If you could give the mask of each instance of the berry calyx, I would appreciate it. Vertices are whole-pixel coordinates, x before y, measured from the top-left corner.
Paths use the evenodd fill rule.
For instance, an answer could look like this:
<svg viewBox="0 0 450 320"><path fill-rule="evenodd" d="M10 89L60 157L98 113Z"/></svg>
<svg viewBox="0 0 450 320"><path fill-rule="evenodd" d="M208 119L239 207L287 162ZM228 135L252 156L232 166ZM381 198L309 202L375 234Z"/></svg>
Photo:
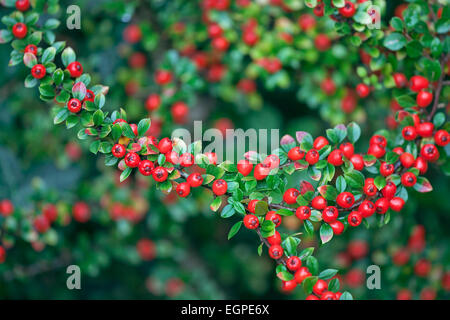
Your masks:
<svg viewBox="0 0 450 320"><path fill-rule="evenodd" d="M362 217L361 213L357 211L352 211L348 216L348 222L350 226L355 227L360 225L362 221Z"/></svg>

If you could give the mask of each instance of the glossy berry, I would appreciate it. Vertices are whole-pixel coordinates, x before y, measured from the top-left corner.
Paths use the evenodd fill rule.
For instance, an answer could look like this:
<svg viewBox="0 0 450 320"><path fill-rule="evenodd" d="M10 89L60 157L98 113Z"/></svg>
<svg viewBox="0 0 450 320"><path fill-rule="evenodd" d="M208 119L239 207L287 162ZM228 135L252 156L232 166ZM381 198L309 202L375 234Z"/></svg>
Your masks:
<svg viewBox="0 0 450 320"><path fill-rule="evenodd" d="M327 291L323 293L320 299L321 300L338 300L335 293L330 291Z"/></svg>
<svg viewBox="0 0 450 320"><path fill-rule="evenodd" d="M288 204L292 204L296 203L296 200L300 193L297 189L293 188L289 188L291 189L286 190L283 196L283 201Z"/></svg>
<svg viewBox="0 0 450 320"><path fill-rule="evenodd" d="M339 149L335 149L337 150L333 150L328 156L327 161L331 164L335 166L339 166L343 164L344 163L343 158L343 152Z"/></svg>
<svg viewBox="0 0 450 320"><path fill-rule="evenodd" d="M172 73L168 71L164 70L157 70L155 74L155 82L160 85L164 85L169 84L172 80Z"/></svg>
<svg viewBox="0 0 450 320"><path fill-rule="evenodd" d="M31 72L32 76L37 79L42 79L46 74L46 69L44 65L40 64L37 64L32 67Z"/></svg>
<svg viewBox="0 0 450 320"><path fill-rule="evenodd" d="M290 256L286 261L286 267L291 271L295 271L299 270L302 265L302 263L300 259L296 256Z"/></svg>
<svg viewBox="0 0 450 320"><path fill-rule="evenodd" d="M408 141L412 141L412 140L416 139L417 135L417 133L415 127L411 126L407 126L402 129L402 135L404 139Z"/></svg>
<svg viewBox="0 0 450 320"><path fill-rule="evenodd" d="M422 174L422 175L426 173L428 169L428 163L423 157L419 156L415 161L414 165L413 166L419 170L420 174Z"/></svg>
<svg viewBox="0 0 450 320"><path fill-rule="evenodd" d="M416 125L416 133L422 137L428 138L433 136L434 126L434 124L430 122L424 122Z"/></svg>
<svg viewBox="0 0 450 320"><path fill-rule="evenodd" d="M356 8L355 4L350 1L345 1L345 3L344 7L340 8L339 9L339 13L344 17L349 18L354 16L356 12Z"/></svg>
<svg viewBox="0 0 450 320"><path fill-rule="evenodd" d="M227 39L223 37L217 37L213 39L211 44L213 48L219 51L225 51L228 49L229 45L229 43Z"/></svg>
<svg viewBox="0 0 450 320"><path fill-rule="evenodd" d="M404 206L405 202L402 198L398 197L395 197L390 200L390 207L392 210L397 212L402 210L403 206Z"/></svg>
<svg viewBox="0 0 450 320"><path fill-rule="evenodd" d="M305 206L301 206L296 209L296 217L302 220L308 220L311 215L311 211L309 207Z"/></svg>
<svg viewBox="0 0 450 320"><path fill-rule="evenodd" d="M356 211L352 211L348 216L348 222L350 226L355 227L360 225L362 221L362 217L363 218L360 212Z"/></svg>
<svg viewBox="0 0 450 320"><path fill-rule="evenodd" d="M159 95L157 94L150 94L147 98L145 104L145 106L148 111L154 111L158 109L161 104L161 99Z"/></svg>
<svg viewBox="0 0 450 320"><path fill-rule="evenodd" d="M292 148L288 153L288 158L293 161L297 161L302 159L305 155L305 152L299 149L301 148L297 146L297 147Z"/></svg>
<svg viewBox="0 0 450 320"><path fill-rule="evenodd" d="M192 173L187 177L187 181L190 185L192 187L198 187L202 185L204 180L201 174L199 173Z"/></svg>
<svg viewBox="0 0 450 320"><path fill-rule="evenodd" d="M328 223L335 221L338 217L338 210L336 207L332 206L329 206L325 208L322 213L322 220Z"/></svg>
<svg viewBox="0 0 450 320"><path fill-rule="evenodd" d="M283 256L284 252L283 248L279 245L272 245L269 249L269 254L272 259L279 259Z"/></svg>
<svg viewBox="0 0 450 320"><path fill-rule="evenodd" d="M14 207L13 203L9 200L7 199L5 199L0 202L0 215L4 216L5 217L10 216L14 211Z"/></svg>
<svg viewBox="0 0 450 320"><path fill-rule="evenodd" d="M367 153L376 157L376 158L380 158L384 156L386 152L385 148L380 144L371 144L369 148Z"/></svg>
<svg viewBox="0 0 450 320"><path fill-rule="evenodd" d="M317 150L319 150L323 148L324 147L329 144L328 140L324 137L322 136L320 136L316 138L313 143L313 148Z"/></svg>
<svg viewBox="0 0 450 320"><path fill-rule="evenodd" d="M119 158L120 158L124 157L126 153L126 149L123 145L119 144L116 144L112 147L111 151L114 157Z"/></svg>
<svg viewBox="0 0 450 320"><path fill-rule="evenodd" d="M152 175L153 179L158 182L162 182L166 180L168 176L168 172L166 168L162 167L157 167L153 170Z"/></svg>
<svg viewBox="0 0 450 320"><path fill-rule="evenodd" d="M397 88L401 88L405 87L408 83L408 81L405 75L401 73L394 73L393 75L394 81L396 85Z"/></svg>
<svg viewBox="0 0 450 320"><path fill-rule="evenodd" d="M341 192L337 197L336 201L337 203L340 207L348 209L349 208L353 205L355 200L353 194L349 192Z"/></svg>
<svg viewBox="0 0 450 320"><path fill-rule="evenodd" d="M189 167L193 165L194 163L194 156L190 153L183 153L180 158L180 165L184 167Z"/></svg>
<svg viewBox="0 0 450 320"><path fill-rule="evenodd" d="M73 113L77 113L81 111L82 105L81 101L75 98L73 98L68 101L67 106L68 110Z"/></svg>
<svg viewBox="0 0 450 320"><path fill-rule="evenodd" d="M28 0L17 0L15 3L15 5L16 9L23 12L29 9L30 5L30 1Z"/></svg>
<svg viewBox="0 0 450 320"><path fill-rule="evenodd" d="M173 104L170 111L173 119L175 123L180 124L182 124L186 122L188 113L189 113L189 109L187 105L183 102L179 101Z"/></svg>
<svg viewBox="0 0 450 320"><path fill-rule="evenodd" d="M355 155L352 155L350 159L349 159L353 166L355 170L359 171L363 170L365 165L364 166L364 161L363 156L362 156L358 154L353 154Z"/></svg>
<svg viewBox="0 0 450 320"><path fill-rule="evenodd" d="M370 201L368 200L364 200L360 205L358 208L358 210L364 218L370 217L371 216L375 213L376 209L375 205Z"/></svg>
<svg viewBox="0 0 450 320"><path fill-rule="evenodd" d="M266 238L270 245L280 245L282 240L281 241L281 236L279 232L275 230L275 231L273 235Z"/></svg>
<svg viewBox="0 0 450 320"><path fill-rule="evenodd" d="M295 272L294 277L294 278L298 284L301 284L304 280L312 275L309 271L307 267L301 267Z"/></svg>
<svg viewBox="0 0 450 320"><path fill-rule="evenodd" d="M239 160L237 164L237 169L239 173L240 173L244 176L248 176L251 172L253 168L253 164L249 161L244 159L240 160Z"/></svg>
<svg viewBox="0 0 450 320"><path fill-rule="evenodd" d="M130 152L126 154L125 159L125 163L128 167L133 168L138 167L138 166L140 162L140 158L138 154L134 152Z"/></svg>
<svg viewBox="0 0 450 320"><path fill-rule="evenodd" d="M0 264L4 263L6 259L6 252L4 248L2 248L4 247L0 245Z"/></svg>
<svg viewBox="0 0 450 320"><path fill-rule="evenodd" d="M429 81L425 78L421 76L413 76L410 80L410 89L415 92L418 92L429 87Z"/></svg>
<svg viewBox="0 0 450 320"><path fill-rule="evenodd" d="M252 212L250 213L255 213L256 211L256 205L259 201L258 199L254 199L249 202L247 207L248 211Z"/></svg>
<svg viewBox="0 0 450 320"><path fill-rule="evenodd" d="M417 181L417 179L413 172L405 172L401 177L401 183L406 187L410 187L414 186Z"/></svg>
<svg viewBox="0 0 450 320"><path fill-rule="evenodd" d="M367 97L370 93L370 88L365 84L361 84L363 83L356 85L356 91L359 97L363 98Z"/></svg>
<svg viewBox="0 0 450 320"><path fill-rule="evenodd" d="M427 144L423 146L420 152L422 158L428 161L432 161L430 162L436 161L439 157L439 152L435 145L431 144Z"/></svg>
<svg viewBox="0 0 450 320"><path fill-rule="evenodd" d="M41 233L45 233L50 227L50 223L47 218L43 215L40 215L36 217L33 222L33 226L37 232Z"/></svg>
<svg viewBox="0 0 450 320"><path fill-rule="evenodd" d="M333 222L330 222L329 224L333 231L333 234L338 235L342 234L345 228L343 223L337 220Z"/></svg>
<svg viewBox="0 0 450 320"><path fill-rule="evenodd" d="M30 53L36 56L37 54L38 49L36 45L32 44L30 44L25 47L24 53Z"/></svg>
<svg viewBox="0 0 450 320"><path fill-rule="evenodd" d="M154 163L149 160L144 160L140 161L138 168L141 174L145 176L149 176L151 175L154 168Z"/></svg>
<svg viewBox="0 0 450 320"><path fill-rule="evenodd" d="M385 214L389 208L389 200L385 198L379 198L375 203L375 212L378 214Z"/></svg>
<svg viewBox="0 0 450 320"><path fill-rule="evenodd" d="M372 145L379 145L383 148L385 148L387 145L387 141L385 137L380 135L375 135L371 137L369 144Z"/></svg>
<svg viewBox="0 0 450 320"><path fill-rule="evenodd" d="M296 288L297 284L297 283L293 278L292 280L284 281L282 281L282 291L286 292L290 292L294 290Z"/></svg>
<svg viewBox="0 0 450 320"><path fill-rule="evenodd" d="M387 162L382 162L380 165L380 174L385 177L389 176L394 173L394 171L395 169L393 164L385 163Z"/></svg>
<svg viewBox="0 0 450 320"><path fill-rule="evenodd" d="M339 148L342 152L343 154L347 159L351 159L354 153L354 147L352 143L348 142L345 142L341 144Z"/></svg>
<svg viewBox="0 0 450 320"><path fill-rule="evenodd" d="M183 182L179 184L178 184L176 188L176 193L181 197L187 197L190 193L190 184L187 182Z"/></svg>
<svg viewBox="0 0 450 320"><path fill-rule="evenodd" d="M71 62L67 67L67 71L68 70L72 78L76 78L80 77L83 73L83 68L80 62L74 61L75 62Z"/></svg>
<svg viewBox="0 0 450 320"><path fill-rule="evenodd" d="M172 143L172 142L169 138L165 137L166 138L161 139L159 143L158 144L158 148L160 152L164 154L171 151L173 146Z"/></svg>
<svg viewBox="0 0 450 320"><path fill-rule="evenodd" d="M434 137L435 143L439 146L445 147L450 141L450 134L445 130L439 130L435 133Z"/></svg>
<svg viewBox="0 0 450 320"><path fill-rule="evenodd" d="M313 293L320 296L328 289L328 286L325 280L319 279L313 287Z"/></svg>
<svg viewBox="0 0 450 320"><path fill-rule="evenodd" d="M215 180L212 186L212 189L215 195L220 196L226 193L227 191L228 186L226 181L222 179Z"/></svg>
<svg viewBox="0 0 450 320"><path fill-rule="evenodd" d="M394 196L397 190L397 188L395 184L391 181L388 181L385 186L385 187L382 188L381 192L384 197L388 199L392 199Z"/></svg>
<svg viewBox="0 0 450 320"><path fill-rule="evenodd" d="M281 216L274 211L270 211L266 214L265 219L267 221L272 221L275 225L275 227L279 227L281 224L282 220Z"/></svg>
<svg viewBox="0 0 450 320"><path fill-rule="evenodd" d="M414 164L415 160L414 156L410 153L406 152L402 154L399 159L403 167L408 168L412 166Z"/></svg>
<svg viewBox="0 0 450 320"><path fill-rule="evenodd" d="M257 181L265 179L268 176L270 172L270 168L269 168L265 165L260 163L256 165L254 171L254 176Z"/></svg>
<svg viewBox="0 0 450 320"><path fill-rule="evenodd" d="M306 153L305 160L311 165L312 165L316 164L319 160L320 156L317 150L313 149L311 149Z"/></svg>
<svg viewBox="0 0 450 320"><path fill-rule="evenodd" d="M433 94L429 92L425 91L420 91L417 96L416 99L417 105L422 108L425 108L429 106L433 100Z"/></svg>
<svg viewBox="0 0 450 320"><path fill-rule="evenodd" d="M13 26L12 31L13 35L17 38L20 39L24 38L27 34L28 28L27 30L27 26L23 23L17 23Z"/></svg>
<svg viewBox="0 0 450 320"><path fill-rule="evenodd" d="M325 198L321 196L316 196L316 197L312 199L311 203L312 207L318 210L326 209L324 208L327 206L327 202Z"/></svg>
<svg viewBox="0 0 450 320"><path fill-rule="evenodd" d="M374 196L377 192L378 191L377 188L374 183L365 183L364 187L363 188L363 192L368 196Z"/></svg>

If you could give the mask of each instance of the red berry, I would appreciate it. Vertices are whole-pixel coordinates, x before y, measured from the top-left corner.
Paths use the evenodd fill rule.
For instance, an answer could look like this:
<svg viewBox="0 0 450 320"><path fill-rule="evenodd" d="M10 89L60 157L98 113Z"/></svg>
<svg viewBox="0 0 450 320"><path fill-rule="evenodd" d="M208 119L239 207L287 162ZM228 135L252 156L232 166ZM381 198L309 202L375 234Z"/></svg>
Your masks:
<svg viewBox="0 0 450 320"><path fill-rule="evenodd" d="M126 27L123 33L123 36L126 42L127 41L129 43L136 43L140 41L142 37L142 33L139 27L140 26L134 25L136 24L131 24Z"/></svg>
<svg viewBox="0 0 450 320"><path fill-rule="evenodd" d="M157 110L159 107L161 103L161 99L159 95L157 94L151 94L147 97L145 105L147 110L152 111Z"/></svg>
<svg viewBox="0 0 450 320"><path fill-rule="evenodd" d="M330 291L327 291L323 293L320 299L321 300L338 300L335 293Z"/></svg>
<svg viewBox="0 0 450 320"><path fill-rule="evenodd" d="M153 179L158 182L162 182L166 180L168 176L168 172L166 168L162 167L157 167L153 170L152 175Z"/></svg>
<svg viewBox="0 0 450 320"><path fill-rule="evenodd" d="M183 182L179 184L178 184L176 188L176 193L181 197L186 197L189 195L190 191L190 184L187 182Z"/></svg>
<svg viewBox="0 0 450 320"><path fill-rule="evenodd" d="M313 15L307 14L302 14L298 19L298 24L302 31L307 31L314 28L316 24L316 20Z"/></svg>
<svg viewBox="0 0 450 320"><path fill-rule="evenodd" d="M32 67L31 72L32 76L37 79L42 79L46 74L46 69L44 65L40 64L37 64Z"/></svg>
<svg viewBox="0 0 450 320"><path fill-rule="evenodd" d="M217 165L217 157L216 153L212 152L207 152L203 154L208 158L209 164L216 165Z"/></svg>
<svg viewBox="0 0 450 320"><path fill-rule="evenodd" d="M349 208L353 205L355 200L353 194L349 192L343 192L339 194L336 200L337 204L343 208L349 209L347 208Z"/></svg>
<svg viewBox="0 0 450 320"><path fill-rule="evenodd" d="M427 144L423 146L421 150L421 157L426 160L431 162L436 161L439 157L439 152L436 147L432 144Z"/></svg>
<svg viewBox="0 0 450 320"><path fill-rule="evenodd" d="M402 131L402 135L405 140L410 141L414 140L417 136L417 133L415 127L411 126L405 126Z"/></svg>
<svg viewBox="0 0 450 320"><path fill-rule="evenodd" d="M410 89L415 92L418 92L429 87L429 81L425 78L421 76L413 76L410 80Z"/></svg>
<svg viewBox="0 0 450 320"><path fill-rule="evenodd" d="M112 150L111 150L114 157L119 158L120 158L124 157L126 153L126 149L123 145L119 144L115 144L112 148Z"/></svg>
<svg viewBox="0 0 450 320"><path fill-rule="evenodd" d="M371 144L369 148L367 153L376 157L376 158L380 158L384 156L386 152L385 148L380 144Z"/></svg>
<svg viewBox="0 0 450 320"><path fill-rule="evenodd" d="M269 249L269 254L272 259L279 259L283 256L284 252L283 248L279 245L272 245Z"/></svg>
<svg viewBox="0 0 450 320"><path fill-rule="evenodd" d="M425 91L420 91L417 96L416 99L417 105L422 108L425 108L429 106L433 100L433 94L429 92Z"/></svg>
<svg viewBox="0 0 450 320"><path fill-rule="evenodd" d="M348 221L349 225L355 227L360 225L362 221L362 217L363 218L360 212L356 211L352 211L348 216Z"/></svg>
<svg viewBox="0 0 450 320"><path fill-rule="evenodd" d="M29 9L30 5L30 4L29 0L17 0L15 4L16 9L23 12Z"/></svg>
<svg viewBox="0 0 450 320"><path fill-rule="evenodd" d="M142 260L147 261L149 261L155 258L156 252L156 246L152 240L148 239L141 239L137 242L136 247L136 249L138 253Z"/></svg>
<svg viewBox="0 0 450 320"><path fill-rule="evenodd" d="M379 198L375 203L375 209L376 213L381 214L385 214L389 208L389 200L385 198Z"/></svg>
<svg viewBox="0 0 450 320"><path fill-rule="evenodd" d="M189 167L193 165L194 163L194 156L190 153L183 153L180 158L180 165L184 167Z"/></svg>
<svg viewBox="0 0 450 320"><path fill-rule="evenodd" d="M80 77L83 73L83 68L80 62L74 61L75 62L71 62L67 67L67 71L68 70L72 78L76 78Z"/></svg>
<svg viewBox="0 0 450 320"><path fill-rule="evenodd" d="M266 214L265 219L265 220L269 221L269 220L273 222L275 225L275 227L279 227L281 224L282 220L281 216L274 211L270 211Z"/></svg>
<svg viewBox="0 0 450 320"><path fill-rule="evenodd" d="M433 135L434 128L434 124L430 122L424 122L416 125L416 132L422 137L432 137Z"/></svg>
<svg viewBox="0 0 450 320"><path fill-rule="evenodd" d="M212 189L215 195L220 196L226 193L227 191L228 186L226 181L222 179L215 180L212 186Z"/></svg>
<svg viewBox="0 0 450 320"><path fill-rule="evenodd" d="M135 136L138 136L138 128L136 124L130 124L130 126Z"/></svg>
<svg viewBox="0 0 450 320"><path fill-rule="evenodd" d="M405 202L402 198L398 197L395 197L390 200L390 207L392 210L397 212L402 210L403 206L404 206Z"/></svg>
<svg viewBox="0 0 450 320"><path fill-rule="evenodd" d="M27 26L23 23L17 23L13 26L12 31L13 35L17 38L20 39L24 38L27 34L28 28L27 30Z"/></svg>
<svg viewBox="0 0 450 320"><path fill-rule="evenodd" d="M303 281L304 280L312 275L309 271L307 267L301 267L295 272L294 277L295 279L298 284L301 284Z"/></svg>
<svg viewBox="0 0 450 320"><path fill-rule="evenodd" d="M14 211L14 206L13 204L10 200L6 199L5 199L0 202L0 214L5 217L10 216Z"/></svg>
<svg viewBox="0 0 450 320"><path fill-rule="evenodd" d="M334 81L330 78L325 78L320 85L322 90L326 95L331 96L335 94L336 90L336 86Z"/></svg>
<svg viewBox="0 0 450 320"><path fill-rule="evenodd" d="M36 45L32 44L30 44L25 47L24 53L31 53L36 56L37 54L38 49Z"/></svg>
<svg viewBox="0 0 450 320"><path fill-rule="evenodd" d="M344 163L343 158L343 152L339 149L335 149L337 150L333 150L328 156L327 161L331 164L335 166L339 166L343 164Z"/></svg>
<svg viewBox="0 0 450 320"><path fill-rule="evenodd" d="M244 226L248 229L255 229L259 226L259 222L258 217L252 214L246 214L243 220Z"/></svg>
<svg viewBox="0 0 450 320"><path fill-rule="evenodd" d="M141 174L145 176L149 176L151 175L154 168L154 163L149 160L141 160L139 164L139 170Z"/></svg>
<svg viewBox="0 0 450 320"><path fill-rule="evenodd" d="M164 85L169 84L172 80L172 73L166 70L157 70L155 74L155 82L160 85Z"/></svg>
<svg viewBox="0 0 450 320"><path fill-rule="evenodd" d="M374 196L377 192L378 191L377 188L374 183L365 183L364 187L363 188L363 192L368 196Z"/></svg>
<svg viewBox="0 0 450 320"><path fill-rule="evenodd" d="M397 190L397 188L395 184L391 181L388 181L385 186L381 191L382 195L386 198L389 199L393 198Z"/></svg>
<svg viewBox="0 0 450 320"><path fill-rule="evenodd" d="M323 148L324 147L329 144L328 140L324 137L323 136L319 136L314 140L313 147L314 149L319 150Z"/></svg>
<svg viewBox="0 0 450 320"><path fill-rule="evenodd" d="M380 174L385 177L389 176L394 173L394 171L395 169L393 164L389 164L385 162L382 162L380 165Z"/></svg>
<svg viewBox="0 0 450 320"><path fill-rule="evenodd" d="M168 152L165 156L167 161L172 164L177 165L180 163L180 158L177 152L173 151Z"/></svg>
<svg viewBox="0 0 450 320"><path fill-rule="evenodd" d="M81 223L83 223L87 222L90 218L91 214L90 209L87 203L83 202L78 202L73 205L72 209L72 213L75 220Z"/></svg>
<svg viewBox="0 0 450 320"><path fill-rule="evenodd" d="M302 263L300 259L296 256L292 256L288 258L286 262L286 267L291 271L295 271L299 270L302 265Z"/></svg>
<svg viewBox="0 0 450 320"><path fill-rule="evenodd" d="M274 234L273 235L266 238L270 245L280 245L281 243L281 236L279 232L275 230Z"/></svg>
<svg viewBox="0 0 450 320"><path fill-rule="evenodd" d="M360 171L364 169L364 163L363 156L362 156L358 154L353 154L355 155L352 155L350 159L349 159L353 166L355 170Z"/></svg>
<svg viewBox="0 0 450 320"><path fill-rule="evenodd" d="M183 124L187 121L187 117L189 110L188 106L183 102L175 102L171 107L171 114L173 119L175 123L179 124Z"/></svg>
<svg viewBox="0 0 450 320"><path fill-rule="evenodd" d="M364 200L360 205L358 209L358 210L364 218L365 218L369 217L375 213L376 209L375 205L370 201L368 200Z"/></svg>
<svg viewBox="0 0 450 320"><path fill-rule="evenodd" d="M297 161L302 159L305 155L305 152L301 150L300 151L300 147L293 147L288 153L288 158L293 161Z"/></svg>
<svg viewBox="0 0 450 320"><path fill-rule="evenodd" d="M201 174L199 173L193 173L188 176L187 181L190 185L192 187L198 187L202 185L204 180Z"/></svg>
<svg viewBox="0 0 450 320"><path fill-rule="evenodd" d="M253 164L250 161L243 159L239 161L238 160L237 167L238 171L244 176L248 176L251 172L253 168Z"/></svg>
<svg viewBox="0 0 450 320"><path fill-rule="evenodd" d="M289 292L293 291L296 287L297 286L297 282L293 279L294 280L282 281L282 290L285 292Z"/></svg>
<svg viewBox="0 0 450 320"><path fill-rule="evenodd" d="M313 149L311 149L306 153L305 160L311 165L312 165L316 164L319 160L320 156L317 150Z"/></svg>
<svg viewBox="0 0 450 320"><path fill-rule="evenodd" d="M257 199L253 199L255 200L251 200L248 204L247 209L248 207L248 211L252 212L250 213L255 213L256 209L256 204L257 204L259 200Z"/></svg>
<svg viewBox="0 0 450 320"><path fill-rule="evenodd" d="M296 213L295 213L297 217L298 218L302 220L308 220L311 215L311 211L309 207L305 206L301 206L296 209Z"/></svg>
<svg viewBox="0 0 450 320"><path fill-rule="evenodd" d="M217 37L212 40L212 44L213 48L214 48L219 51L225 51L228 49L229 45L229 43L227 39L223 37Z"/></svg>
<svg viewBox="0 0 450 320"><path fill-rule="evenodd" d="M325 34L318 34L315 39L314 41L315 47L316 47L318 51L325 51L329 49L331 45L331 41L329 37Z"/></svg>
<svg viewBox="0 0 450 320"><path fill-rule="evenodd" d="M387 141L385 137L380 135L375 135L371 137L369 144L372 145L379 145L383 148L385 148L387 145Z"/></svg>
<svg viewBox="0 0 450 320"><path fill-rule="evenodd" d="M435 133L434 137L435 143L439 146L445 147L450 141L450 134L445 130L439 130Z"/></svg>
<svg viewBox="0 0 450 320"><path fill-rule="evenodd" d="M342 234L344 230L344 224L341 222L337 220L336 221L329 223L329 224L333 231L333 234L338 235Z"/></svg>
<svg viewBox="0 0 450 320"><path fill-rule="evenodd" d="M361 84L363 83L356 85L356 91L358 95L362 98L364 98L368 96L370 92L370 88L365 84Z"/></svg>
<svg viewBox="0 0 450 320"><path fill-rule="evenodd" d="M83 100L83 101L87 101L94 102L95 98L95 95L93 91L88 89L87 91L86 89L86 95L84 99Z"/></svg>
<svg viewBox="0 0 450 320"><path fill-rule="evenodd" d="M338 210L336 207L332 206L329 206L325 208L322 213L322 220L328 223L333 222L338 218Z"/></svg>
<svg viewBox="0 0 450 320"><path fill-rule="evenodd" d="M428 168L428 164L426 160L423 158L419 156L415 161L414 166L414 168L417 168L422 175L426 173Z"/></svg>
<svg viewBox="0 0 450 320"><path fill-rule="evenodd" d="M393 75L395 83L397 88L402 88L406 86L408 81L405 75L401 73L394 73Z"/></svg>
<svg viewBox="0 0 450 320"><path fill-rule="evenodd" d="M348 159L351 159L354 153L354 148L353 144L349 142L344 142L346 143L342 143L339 148L342 152L344 156Z"/></svg>
<svg viewBox="0 0 450 320"><path fill-rule="evenodd" d="M324 280L320 279L319 279L313 287L313 291L315 294L320 296L327 290L328 286L326 282Z"/></svg>
<svg viewBox="0 0 450 320"><path fill-rule="evenodd" d="M347 18L353 17L356 12L356 8L355 4L350 1L346 0L345 3L344 7L340 8L339 9L339 13L343 16Z"/></svg>
<svg viewBox="0 0 450 320"><path fill-rule="evenodd" d="M67 106L68 110L73 113L77 113L81 111L82 105L81 101L75 98L73 98L68 101Z"/></svg>
<svg viewBox="0 0 450 320"><path fill-rule="evenodd" d="M0 264L4 263L6 258L6 253L5 249L1 246L0 247Z"/></svg>
<svg viewBox="0 0 450 320"><path fill-rule="evenodd" d="M130 152L126 154L125 159L125 163L128 167L133 168L138 167L138 166L140 162L140 158L138 154L134 152Z"/></svg>
<svg viewBox="0 0 450 320"><path fill-rule="evenodd" d="M316 197L312 199L311 206L316 209L319 210L325 209L327 205L327 202L325 198L321 196L316 196Z"/></svg>
<svg viewBox="0 0 450 320"><path fill-rule="evenodd" d="M33 222L33 225L36 231L40 233L45 233L50 227L50 223L46 217L47 216L42 215L40 215L36 217Z"/></svg>
<svg viewBox="0 0 450 320"><path fill-rule="evenodd" d="M158 148L160 152L164 154L171 151L172 149L172 142L168 137L161 139L159 143L158 144Z"/></svg>
<svg viewBox="0 0 450 320"><path fill-rule="evenodd" d="M265 165L260 163L256 165L254 171L254 176L256 180L262 180L266 178L269 174L270 172L270 168L269 168Z"/></svg>
<svg viewBox="0 0 450 320"><path fill-rule="evenodd" d="M414 163L415 161L414 156L410 153L406 152L401 155L400 156L400 161L403 166L403 167L407 168L411 167Z"/></svg>
<svg viewBox="0 0 450 320"><path fill-rule="evenodd" d="M313 13L318 17L322 17L324 14L324 4L322 3L318 3L316 7L314 8Z"/></svg>
<svg viewBox="0 0 450 320"><path fill-rule="evenodd" d="M297 189L293 188L289 188L291 189L286 190L283 196L283 201L288 204L292 204L296 203L296 200L300 193Z"/></svg>

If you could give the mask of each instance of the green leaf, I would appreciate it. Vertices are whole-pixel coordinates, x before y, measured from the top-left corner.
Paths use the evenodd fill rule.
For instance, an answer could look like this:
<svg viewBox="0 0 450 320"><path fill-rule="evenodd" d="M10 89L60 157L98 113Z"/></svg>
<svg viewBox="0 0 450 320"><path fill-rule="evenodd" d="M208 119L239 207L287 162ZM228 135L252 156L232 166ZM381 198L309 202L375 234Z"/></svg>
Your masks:
<svg viewBox="0 0 450 320"><path fill-rule="evenodd" d="M379 190L383 189L386 185L386 181L385 177L381 176L377 176L374 180L374 183L378 190Z"/></svg>
<svg viewBox="0 0 450 320"><path fill-rule="evenodd" d="M61 123L66 120L70 113L65 107L58 112L54 118L54 124L57 124Z"/></svg>
<svg viewBox="0 0 450 320"><path fill-rule="evenodd" d="M324 223L323 223L320 228L320 236L322 244L324 244L328 242L332 239L333 235L333 231L331 227L328 224Z"/></svg>
<svg viewBox="0 0 450 320"><path fill-rule="evenodd" d="M398 31L402 31L403 29L403 22L400 18L396 17L393 17L390 22L390 24L394 30Z"/></svg>
<svg viewBox="0 0 450 320"><path fill-rule="evenodd" d="M263 201L259 201L256 203L255 210L255 214L259 216L265 215L269 210L268 211L268 206L267 202Z"/></svg>
<svg viewBox="0 0 450 320"><path fill-rule="evenodd" d="M149 129L151 124L151 122L150 118L147 118L140 120L138 124L138 134L139 136L143 136Z"/></svg>
<svg viewBox="0 0 450 320"><path fill-rule="evenodd" d="M76 82L72 88L72 93L73 97L81 101L85 98L87 90L87 89L84 83L82 82Z"/></svg>
<svg viewBox="0 0 450 320"><path fill-rule="evenodd" d="M313 286L315 285L318 280L318 277L316 276L310 276L312 277L308 277L303 281L302 286L303 284L303 288L306 294L308 294L308 295L312 293Z"/></svg>
<svg viewBox="0 0 450 320"><path fill-rule="evenodd" d="M297 248L300 243L300 239L295 237L289 236L282 242L282 246L286 252L289 256L293 256L297 255Z"/></svg>
<svg viewBox="0 0 450 320"><path fill-rule="evenodd" d="M228 218L234 215L236 211L235 210L233 206L231 204L227 204L222 210L221 215L222 218Z"/></svg>
<svg viewBox="0 0 450 320"><path fill-rule="evenodd" d="M361 134L361 130L358 124L354 122L351 122L347 127L347 132L348 138L351 143L355 143L359 138Z"/></svg>
<svg viewBox="0 0 450 320"><path fill-rule="evenodd" d="M69 66L68 65L76 60L76 55L74 51L71 47L68 47L62 52L61 57L62 61L65 67Z"/></svg>
<svg viewBox="0 0 450 320"><path fill-rule="evenodd" d="M131 174L132 170L132 169L128 167L121 173L120 178L120 182L122 182L126 180L129 176Z"/></svg>
<svg viewBox="0 0 450 320"><path fill-rule="evenodd" d="M417 191L421 193L425 193L429 192L433 190L433 188L431 184L426 177L420 177L416 179L418 180L417 181L413 188Z"/></svg>
<svg viewBox="0 0 450 320"><path fill-rule="evenodd" d="M45 64L54 60L56 53L56 49L52 47L49 47L43 52L41 60L43 64Z"/></svg>
<svg viewBox="0 0 450 320"><path fill-rule="evenodd" d="M339 300L353 300L353 298L351 294L347 291L346 291L344 292L343 292Z"/></svg>
<svg viewBox="0 0 450 320"><path fill-rule="evenodd" d="M228 234L228 240L230 240L233 236L237 234L237 233L240 229L242 224L242 221L238 221L240 222L235 223L230 230ZM219 199L221 198L216 198Z"/></svg>
<svg viewBox="0 0 450 320"><path fill-rule="evenodd" d="M397 51L402 49L406 44L406 39L402 34L396 32L389 34L384 40L383 45L387 48L392 51Z"/></svg>
<svg viewBox="0 0 450 320"><path fill-rule="evenodd" d="M23 59L24 64L29 68L31 68L37 64L37 59L35 55L31 53L28 52L24 54Z"/></svg>
<svg viewBox="0 0 450 320"><path fill-rule="evenodd" d="M309 256L306 260L306 265L310 272L314 275L318 274L319 268L318 260L313 256Z"/></svg>
<svg viewBox="0 0 450 320"><path fill-rule="evenodd" d="M339 271L336 269L328 269L321 271L319 275L319 279L326 280L333 278L337 273Z"/></svg>

